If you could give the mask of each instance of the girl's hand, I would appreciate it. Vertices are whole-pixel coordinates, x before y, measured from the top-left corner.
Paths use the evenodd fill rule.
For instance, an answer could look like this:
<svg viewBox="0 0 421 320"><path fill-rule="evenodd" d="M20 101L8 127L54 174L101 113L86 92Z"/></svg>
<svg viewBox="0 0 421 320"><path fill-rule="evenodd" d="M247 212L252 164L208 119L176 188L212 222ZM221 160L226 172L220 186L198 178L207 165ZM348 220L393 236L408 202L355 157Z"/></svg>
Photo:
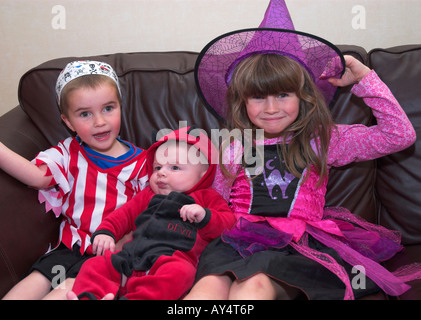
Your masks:
<svg viewBox="0 0 421 320"><path fill-rule="evenodd" d="M115 240L110 236L104 234L100 234L96 236L95 235L94 241L92 247L94 255L95 254L98 256L104 254L106 250L110 250L112 252L116 251L115 250Z"/></svg>
<svg viewBox="0 0 421 320"><path fill-rule="evenodd" d="M331 78L327 80L333 85L342 87L357 83L363 79L371 70L371 69L366 66L354 57L345 54L344 58L346 67L345 72L340 79Z"/></svg>
<svg viewBox="0 0 421 320"><path fill-rule="evenodd" d="M184 205L180 210L180 217L185 221L187 220L192 223L197 223L201 222L204 218L206 214L204 208L197 204L192 204L190 205Z"/></svg>

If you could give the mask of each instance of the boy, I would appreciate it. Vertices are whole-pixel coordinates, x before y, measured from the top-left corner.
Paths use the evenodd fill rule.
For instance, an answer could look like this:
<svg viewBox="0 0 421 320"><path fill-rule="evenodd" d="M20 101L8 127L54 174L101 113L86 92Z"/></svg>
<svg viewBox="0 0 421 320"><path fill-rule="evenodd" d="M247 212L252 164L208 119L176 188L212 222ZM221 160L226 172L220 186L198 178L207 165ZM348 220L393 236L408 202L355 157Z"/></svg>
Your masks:
<svg viewBox="0 0 421 320"><path fill-rule="evenodd" d="M96 61L74 61L66 65L59 76L56 84L56 95L62 119L69 128L76 133L76 137L70 137L62 141L56 146L39 153L32 163L0 143L0 168L22 182L39 190L39 200L45 202L46 210L53 210L56 216L62 218L58 246L40 258L33 266L29 275L12 288L3 299L18 299L65 298L66 290L54 290L50 293L52 280L56 275L53 271L54 266L60 265L65 268L67 280L60 285L69 290L81 264L93 255L90 237L104 217L130 199L145 186L147 179L145 167L145 152L131 144L118 138L121 122L121 99L118 78L111 66L105 63Z"/></svg>

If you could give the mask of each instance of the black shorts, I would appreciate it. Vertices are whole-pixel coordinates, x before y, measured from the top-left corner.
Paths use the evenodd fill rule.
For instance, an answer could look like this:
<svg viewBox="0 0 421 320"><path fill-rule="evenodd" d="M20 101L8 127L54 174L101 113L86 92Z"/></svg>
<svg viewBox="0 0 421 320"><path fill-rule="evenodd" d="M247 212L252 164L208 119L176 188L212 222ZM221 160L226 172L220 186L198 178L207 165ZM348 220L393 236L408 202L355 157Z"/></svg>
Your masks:
<svg viewBox="0 0 421 320"><path fill-rule="evenodd" d="M30 271L31 272L37 270L51 282L57 283L66 278L75 278L84 262L94 256L84 253L83 256L80 252L80 247L75 244L72 251L64 245L60 243L59 247L41 257L35 262Z"/></svg>

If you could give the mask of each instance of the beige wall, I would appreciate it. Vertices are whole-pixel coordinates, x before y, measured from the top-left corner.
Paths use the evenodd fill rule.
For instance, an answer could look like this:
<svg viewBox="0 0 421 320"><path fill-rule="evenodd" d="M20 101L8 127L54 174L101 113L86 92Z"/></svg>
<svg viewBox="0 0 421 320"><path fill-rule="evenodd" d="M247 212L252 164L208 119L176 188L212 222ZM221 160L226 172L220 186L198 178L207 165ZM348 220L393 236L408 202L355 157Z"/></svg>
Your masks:
<svg viewBox="0 0 421 320"><path fill-rule="evenodd" d="M198 52L209 41L220 34L236 29L259 26L269 0L52 0L0 0L0 115L17 105L17 88L19 79L25 71L49 59L67 56L79 56L120 52L185 50ZM357 44L368 50L377 47L387 47L413 43L421 44L421 0L286 0L288 6L297 30L314 33L336 44Z"/></svg>

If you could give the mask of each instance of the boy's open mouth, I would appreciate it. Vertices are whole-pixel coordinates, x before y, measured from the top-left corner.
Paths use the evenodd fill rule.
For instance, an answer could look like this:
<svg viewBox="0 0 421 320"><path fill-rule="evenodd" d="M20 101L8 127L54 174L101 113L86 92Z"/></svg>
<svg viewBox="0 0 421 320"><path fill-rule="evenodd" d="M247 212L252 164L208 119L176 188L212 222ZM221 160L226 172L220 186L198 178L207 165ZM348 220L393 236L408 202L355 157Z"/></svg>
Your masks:
<svg viewBox="0 0 421 320"><path fill-rule="evenodd" d="M98 140L106 139L110 134L110 131L105 132L101 133L100 133L93 135L94 138Z"/></svg>

